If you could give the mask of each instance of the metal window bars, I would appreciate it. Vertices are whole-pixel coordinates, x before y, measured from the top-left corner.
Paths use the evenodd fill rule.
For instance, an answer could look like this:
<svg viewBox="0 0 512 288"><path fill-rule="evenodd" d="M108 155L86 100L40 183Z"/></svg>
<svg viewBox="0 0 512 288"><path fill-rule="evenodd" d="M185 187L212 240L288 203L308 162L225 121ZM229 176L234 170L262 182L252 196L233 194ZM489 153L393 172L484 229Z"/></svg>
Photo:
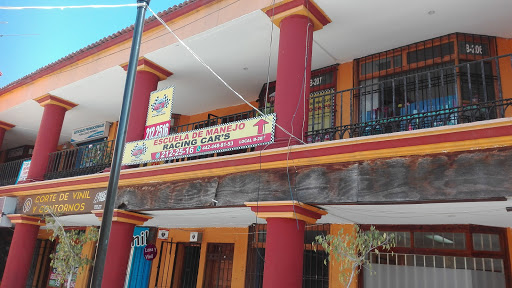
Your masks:
<svg viewBox="0 0 512 288"><path fill-rule="evenodd" d="M308 131L305 137L312 142L320 142L328 140L349 138L407 131L450 125L454 125L506 117L506 113L512 105L512 98L503 99L501 83L512 79L503 79L499 69L508 65L512 68L512 54L508 54L455 65L448 66L444 64L422 69L413 73L409 72L378 82L369 79L364 85L332 93L333 97L341 99L349 96L351 105L350 110L349 124L330 128ZM339 118L344 119L340 112Z"/></svg>

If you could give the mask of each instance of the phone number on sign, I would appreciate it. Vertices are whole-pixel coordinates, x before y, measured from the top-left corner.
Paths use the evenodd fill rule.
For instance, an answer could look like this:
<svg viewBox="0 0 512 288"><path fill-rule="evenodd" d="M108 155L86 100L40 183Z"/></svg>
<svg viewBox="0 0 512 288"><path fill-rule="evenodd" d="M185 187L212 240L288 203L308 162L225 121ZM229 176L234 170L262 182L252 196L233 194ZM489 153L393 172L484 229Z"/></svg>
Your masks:
<svg viewBox="0 0 512 288"><path fill-rule="evenodd" d="M186 148L172 149L154 153L151 154L153 160L164 159L168 158L177 157L196 154L202 152L224 149L234 147L234 141L225 141L218 143L201 145L195 146L191 146Z"/></svg>

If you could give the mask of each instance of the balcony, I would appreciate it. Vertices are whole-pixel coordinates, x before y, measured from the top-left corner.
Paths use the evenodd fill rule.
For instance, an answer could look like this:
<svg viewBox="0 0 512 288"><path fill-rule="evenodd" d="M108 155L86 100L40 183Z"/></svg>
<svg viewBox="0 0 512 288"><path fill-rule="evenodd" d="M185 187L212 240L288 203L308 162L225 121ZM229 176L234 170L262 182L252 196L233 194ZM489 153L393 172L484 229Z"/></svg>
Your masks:
<svg viewBox="0 0 512 288"><path fill-rule="evenodd" d="M19 173L24 161L29 160L31 159L29 158L25 158L27 159L22 159L14 161L12 161L0 164L0 186L2 186L13 185L17 183Z"/></svg>
<svg viewBox="0 0 512 288"><path fill-rule="evenodd" d="M462 124L507 117L511 115L512 99L503 97L502 86L502 81L512 81L512 79L504 79L500 73L500 63L510 63L512 54L510 54L444 67L418 73L403 75L337 92L319 96L310 97L310 111L309 124L310 128L306 135L308 143L400 132L451 125ZM349 98L350 104L349 109L345 109L341 106L342 113L337 116L331 107L335 107L335 102ZM343 113L347 112L351 114L347 118L349 123L343 123ZM337 126L332 125L335 121L335 117L339 117L341 125Z"/></svg>
<svg viewBox="0 0 512 288"><path fill-rule="evenodd" d="M500 62L510 64L511 54L455 65L442 67L426 71L401 75L378 82L367 84L341 91L329 93L311 93L309 107L308 130L305 134L308 143L319 142L401 132L502 118L511 116L512 99L509 94L504 100L502 89L502 82L512 80L504 78L500 73ZM102 172L111 165L114 146L114 141L106 141L50 154L45 180L87 175ZM252 110L219 117L210 113L207 120L171 127L171 134L184 132L232 122L257 116L257 111ZM22 161L18 161L0 164L0 186L15 185ZM236 154L254 151L254 148L175 159L152 163L154 165ZM347 108L335 103L350 103Z"/></svg>

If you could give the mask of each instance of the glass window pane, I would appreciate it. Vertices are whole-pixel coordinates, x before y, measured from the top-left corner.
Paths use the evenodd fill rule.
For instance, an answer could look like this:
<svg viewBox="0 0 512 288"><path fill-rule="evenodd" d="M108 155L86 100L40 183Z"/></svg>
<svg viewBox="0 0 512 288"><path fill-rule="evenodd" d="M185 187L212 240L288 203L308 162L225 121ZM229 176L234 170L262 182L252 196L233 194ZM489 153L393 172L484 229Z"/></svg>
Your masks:
<svg viewBox="0 0 512 288"><path fill-rule="evenodd" d="M425 256L425 267L434 267L434 256Z"/></svg>
<svg viewBox="0 0 512 288"><path fill-rule="evenodd" d="M444 268L444 257L442 256L435 256L435 267L438 268Z"/></svg>
<svg viewBox="0 0 512 288"><path fill-rule="evenodd" d="M473 243L473 248L478 251L501 251L499 236L498 234L497 234L472 233Z"/></svg>
<svg viewBox="0 0 512 288"><path fill-rule="evenodd" d="M503 260L501 259L493 259L493 264L494 272L503 272Z"/></svg>
<svg viewBox="0 0 512 288"><path fill-rule="evenodd" d="M450 249L465 250L465 233L446 233L424 232L414 232L415 247L420 248L429 248L446 249Z"/></svg>
<svg viewBox="0 0 512 288"><path fill-rule="evenodd" d="M465 260L465 258L463 257L457 257L455 258L456 264L455 262L456 268L457 269L466 269Z"/></svg>

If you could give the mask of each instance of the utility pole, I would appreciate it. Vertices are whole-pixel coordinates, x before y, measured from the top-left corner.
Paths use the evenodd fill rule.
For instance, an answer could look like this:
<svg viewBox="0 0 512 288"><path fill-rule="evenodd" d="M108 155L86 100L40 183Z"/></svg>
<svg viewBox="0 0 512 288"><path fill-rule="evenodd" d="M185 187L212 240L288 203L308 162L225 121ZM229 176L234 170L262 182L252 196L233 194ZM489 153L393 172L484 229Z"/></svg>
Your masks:
<svg viewBox="0 0 512 288"><path fill-rule="evenodd" d="M101 288L103 273L104 269L108 244L112 225L112 221L122 162L123 153L133 93L137 66L144 23L146 9L151 0L137 0L137 13L132 40L132 44L127 72L120 118L112 163L107 190L106 200L102 220L92 279L91 283L91 287L96 288Z"/></svg>

